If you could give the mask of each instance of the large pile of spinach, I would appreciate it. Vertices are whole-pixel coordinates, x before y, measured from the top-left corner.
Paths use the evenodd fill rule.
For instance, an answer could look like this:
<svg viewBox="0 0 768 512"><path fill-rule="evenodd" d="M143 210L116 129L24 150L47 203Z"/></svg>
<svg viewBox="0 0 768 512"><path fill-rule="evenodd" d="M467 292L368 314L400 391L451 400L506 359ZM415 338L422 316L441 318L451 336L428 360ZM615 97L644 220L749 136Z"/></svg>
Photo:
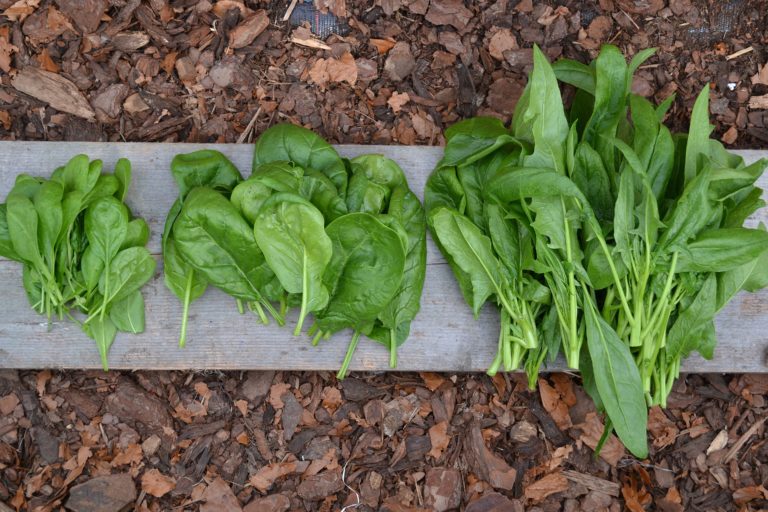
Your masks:
<svg viewBox="0 0 768 512"><path fill-rule="evenodd" d="M0 256L23 263L23 285L33 309L50 320L54 315L61 319L65 317L78 321L74 315L79 312L86 316L80 323L85 333L96 341L104 370L108 368L107 355L118 331L139 333L144 331L144 301L140 289L152 277L156 263L145 246L149 238L149 228L142 218L133 218L123 201L131 181L131 163L124 158L118 161L113 174L102 173L101 160L90 161L86 155L79 155L54 171L49 180L24 174L19 175L4 204L0 205Z"/></svg>
<svg viewBox="0 0 768 512"><path fill-rule="evenodd" d="M209 283L237 299L241 312L246 305L265 323L269 320L265 310L282 326L289 307L300 309L293 335L299 335L310 312L315 322L307 331L315 343L345 328L353 329L353 337L338 376L343 378L362 334L389 347L391 366L395 366L397 349L408 337L411 321L418 312L426 267L425 215L419 200L409 189L403 172L396 163L380 155L365 155L349 160L343 158L324 140L305 128L284 124L268 129L256 142L251 176L244 180L238 170L220 152L204 150L175 157L170 168L179 187L179 197L167 217L163 238L165 283L184 304L180 344L184 346L189 304L203 293Z"/></svg>
<svg viewBox="0 0 768 512"><path fill-rule="evenodd" d="M654 51L640 52L628 65L618 48L606 45L590 66L563 59L551 66L538 48L534 48L534 68L509 129L491 118L476 118L456 124L447 131L446 153L429 179L425 196L429 226L454 272L465 298L476 314L489 297L501 310L501 327L498 354L488 372L525 366L532 387L543 360L563 350L568 366L581 371L586 389L607 416L605 436L614 430L635 456L646 457L646 406L664 404L684 358L694 350L711 359L716 342L713 318L739 290L754 291L768 284L768 232L743 226L745 219L764 204L755 182L767 164L763 160L747 165L710 137L707 86L694 104L689 134L672 134L662 123L672 98L657 106L630 92L633 73ZM572 106L567 112L563 106L558 80L575 88Z"/></svg>

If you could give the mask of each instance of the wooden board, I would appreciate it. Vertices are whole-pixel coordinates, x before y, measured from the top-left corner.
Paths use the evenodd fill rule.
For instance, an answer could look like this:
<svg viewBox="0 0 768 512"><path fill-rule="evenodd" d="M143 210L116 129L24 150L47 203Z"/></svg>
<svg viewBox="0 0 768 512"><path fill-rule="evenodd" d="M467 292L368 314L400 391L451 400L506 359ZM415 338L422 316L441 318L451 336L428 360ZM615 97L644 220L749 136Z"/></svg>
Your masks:
<svg viewBox="0 0 768 512"><path fill-rule="evenodd" d="M164 287L160 265L155 278L145 287L147 330L141 335L119 335L109 354L111 369L258 369L337 370L344 356L350 332L341 333L313 348L305 336L291 337L291 329L260 325L253 314L239 315L233 300L213 288L191 306L187 348L176 348L181 312L179 301ZM142 144L0 142L0 198L5 198L17 174L24 172L44 176L79 152L102 159L110 170L119 157L132 160L134 180L127 199L133 212L149 221L152 233L149 249L158 255L164 218L175 197L176 189L168 169L173 155L206 147L221 150L247 175L253 151L251 145ZM497 313L487 307L476 321L463 301L446 263L430 239L428 249L428 269L421 310L413 324L409 341L400 349L398 370L439 371L485 371L495 353L498 328ZM20 264L0 259L0 290L3 302L0 317L0 368L100 368L95 344L72 322L54 322L50 330L44 318L31 311L20 283ZM717 319L719 343L714 360L707 361L695 355L684 362L683 372L768 372L768 291L755 294L740 294ZM337 146L343 156L377 152L398 160L408 176L410 185L421 197L426 179L442 153L442 148L389 146ZM363 339L350 366L354 370L388 370L388 353L385 347ZM744 150L741 154L750 162L768 153ZM749 223L768 222L768 212L764 208ZM548 369L565 369L562 359ZM759 185L768 189L768 176L763 176Z"/></svg>

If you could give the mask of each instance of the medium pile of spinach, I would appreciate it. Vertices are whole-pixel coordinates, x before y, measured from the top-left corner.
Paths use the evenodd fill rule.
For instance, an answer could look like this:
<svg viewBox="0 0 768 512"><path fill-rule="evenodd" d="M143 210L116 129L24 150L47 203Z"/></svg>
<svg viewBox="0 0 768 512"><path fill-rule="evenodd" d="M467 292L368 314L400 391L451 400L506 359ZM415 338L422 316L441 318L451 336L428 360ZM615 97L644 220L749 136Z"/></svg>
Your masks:
<svg viewBox="0 0 768 512"><path fill-rule="evenodd" d="M256 142L251 176L244 180L237 169L221 154L211 150L176 156L170 167L181 194L167 217L163 240L166 284L184 303L180 345L184 345L189 304L204 292L208 283L220 288L257 313L265 324L268 320L265 310L282 326L289 307L299 309L294 335L301 334L308 314L314 315L314 323L307 331L315 343L345 328L353 329L353 337L338 376L344 377L361 334L388 346L391 366L395 367L397 347L407 340L412 320L418 312L426 265L425 216L420 202L410 190L403 172L396 163L380 155L364 155L350 160L341 158L332 146L309 130L284 123L268 129Z"/></svg>
<svg viewBox="0 0 768 512"><path fill-rule="evenodd" d="M78 312L86 316L80 324L85 333L96 341L104 370L108 369L107 355L118 331L139 333L144 331L144 301L140 289L152 277L156 263L145 246L149 238L149 228L142 218L133 218L124 201L131 179L131 163L125 159L118 160L113 174L102 173L102 161L90 161L86 155L77 155L65 165L55 170L49 180L20 173L0 210L0 256L23 263L23 283L29 302L36 312L46 315L49 323L54 316L79 321L75 316Z"/></svg>
<svg viewBox="0 0 768 512"><path fill-rule="evenodd" d="M635 456L646 457L646 406L664 405L683 360L694 350L711 359L715 346L714 316L740 290L754 291L768 285L768 234L762 225L754 229L742 226L749 215L765 204L755 183L768 162L761 160L749 165L709 137L708 107L709 87L704 87L693 108L689 134L673 134L662 123L673 97L656 106L631 92L632 74L654 51L642 51L628 65L618 49L607 44L590 66L565 59L550 65L540 50L534 47L534 68L509 128L491 118L476 118L456 124L447 131L446 153L428 181L425 197L430 228L453 270L466 300L476 313L490 297L502 309L498 355L488 372L525 365L532 386L543 360L563 350L568 366L581 371L586 389L607 416L605 436L614 430ZM558 80L576 89L568 112L563 106Z"/></svg>

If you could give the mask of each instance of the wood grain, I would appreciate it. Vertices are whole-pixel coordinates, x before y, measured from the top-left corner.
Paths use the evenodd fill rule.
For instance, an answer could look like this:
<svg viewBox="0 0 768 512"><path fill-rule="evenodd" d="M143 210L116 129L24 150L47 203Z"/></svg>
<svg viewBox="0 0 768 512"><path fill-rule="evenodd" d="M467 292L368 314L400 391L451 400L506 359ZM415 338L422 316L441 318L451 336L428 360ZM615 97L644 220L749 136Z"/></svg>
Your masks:
<svg viewBox="0 0 768 512"><path fill-rule="evenodd" d="M291 329L261 325L253 314L239 315L233 300L213 288L191 307L187 348L176 348L181 308L176 298L164 288L160 264L155 277L145 288L147 328L143 335L119 335L109 355L111 368L131 369L263 369L336 370L343 359L350 333L341 333L313 348L306 336L291 337ZM134 213L147 219L153 232L149 250L157 255L164 218L177 193L168 168L173 155L206 147L219 149L244 171L250 168L252 149L251 145L142 144L0 142L0 199L7 195L17 174L24 172L45 176L79 152L104 161L109 170L120 156L132 160L134 180L127 199ZM498 328L498 316L490 307L483 310L478 320L473 319L445 262L430 239L428 249L428 270L421 311L413 324L410 340L400 349L398 371L485 371L495 353ZM30 309L20 283L20 265L0 259L0 289L4 298L0 319L0 368L100 368L96 346L72 322L55 322L50 326ZM714 359L709 362L695 355L683 362L683 372L768 372L768 290L755 294L740 294L716 319L719 342ZM381 153L397 160L408 175L410 185L421 197L426 179L442 153L442 148L389 146L337 146L340 153L348 157L364 153ZM377 371L388 369L388 350L367 339L358 348L351 369ZM768 222L768 212L763 208L749 223ZM741 151L746 160L752 161L768 152ZM553 370L566 368L560 359L547 368ZM762 176L759 184L768 189L768 177Z"/></svg>

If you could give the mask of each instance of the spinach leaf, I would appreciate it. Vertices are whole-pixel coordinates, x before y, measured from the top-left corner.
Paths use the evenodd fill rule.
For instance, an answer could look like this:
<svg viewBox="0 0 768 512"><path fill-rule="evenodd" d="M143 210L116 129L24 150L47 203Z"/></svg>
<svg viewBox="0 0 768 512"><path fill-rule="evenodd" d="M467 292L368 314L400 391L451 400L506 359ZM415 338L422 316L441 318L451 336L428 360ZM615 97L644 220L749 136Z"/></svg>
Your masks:
<svg viewBox="0 0 768 512"><path fill-rule="evenodd" d="M230 192L242 179L240 172L223 154L214 150L200 150L194 152L176 155L171 163L171 171L177 184L180 198L184 200L189 192L196 187L206 186L219 191Z"/></svg>
<svg viewBox="0 0 768 512"><path fill-rule="evenodd" d="M262 207L254 223L254 233L256 242L263 253L267 263L280 281L283 288L289 293L301 294L301 309L294 335L298 335L301 331L305 317L309 313L324 308L328 302L329 294L322 280L324 272L332 256L332 243L324 229L324 219L322 213L309 202L301 197L291 193L279 193L270 197Z"/></svg>
<svg viewBox="0 0 768 512"><path fill-rule="evenodd" d="M585 307L587 340L592 366L592 375L602 403L619 437L625 445L636 457L645 458L648 454L646 435L647 413L640 376L638 369L627 346L621 341L613 328L602 318L597 313L593 305ZM589 303L591 299L585 297L585 302Z"/></svg>
<svg viewBox="0 0 768 512"><path fill-rule="evenodd" d="M114 303L110 310L109 318L115 326L117 330L137 334L143 332L145 327L145 306L143 296L140 290L136 290L121 300Z"/></svg>
<svg viewBox="0 0 768 512"><path fill-rule="evenodd" d="M183 258L210 283L236 298L247 301L262 301L262 289L272 278L274 274L265 263L264 257L256 244L252 229L240 214L235 206L219 193L209 187L198 187L190 191L185 199L181 211L172 228L176 247Z"/></svg>
<svg viewBox="0 0 768 512"><path fill-rule="evenodd" d="M333 147L313 132L302 127L289 124L280 124L271 128L261 135L256 142L253 163L254 170L260 164L278 161L290 161L301 167L314 169L323 173L333 182L340 194L345 194L347 185L347 173L343 162Z"/></svg>

